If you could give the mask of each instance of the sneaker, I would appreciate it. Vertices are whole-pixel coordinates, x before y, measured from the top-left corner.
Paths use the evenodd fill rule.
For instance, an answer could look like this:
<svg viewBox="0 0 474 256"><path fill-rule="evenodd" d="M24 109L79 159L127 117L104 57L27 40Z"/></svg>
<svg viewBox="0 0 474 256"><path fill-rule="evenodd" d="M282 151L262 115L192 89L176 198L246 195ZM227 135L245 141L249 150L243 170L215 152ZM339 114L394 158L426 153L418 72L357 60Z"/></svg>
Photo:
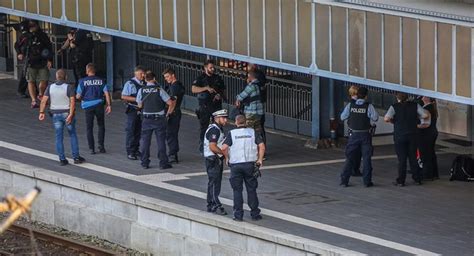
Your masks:
<svg viewBox="0 0 474 256"><path fill-rule="evenodd" d="M400 183L396 181L391 183L395 186L403 187L406 185L404 183Z"/></svg>
<svg viewBox="0 0 474 256"><path fill-rule="evenodd" d="M68 160L66 159L58 161L60 162L60 166L64 166L69 164Z"/></svg>
<svg viewBox="0 0 474 256"><path fill-rule="evenodd" d="M243 221L243 218L235 217L234 215L233 219L234 221L241 222Z"/></svg>
<svg viewBox="0 0 474 256"><path fill-rule="evenodd" d="M145 169L149 169L149 164L141 164L142 168Z"/></svg>
<svg viewBox="0 0 474 256"><path fill-rule="evenodd" d="M422 185L422 182L420 181L415 181L415 184L418 185Z"/></svg>
<svg viewBox="0 0 474 256"><path fill-rule="evenodd" d="M227 215L227 213L223 207L221 207L217 208L214 212L215 214L222 215Z"/></svg>
<svg viewBox="0 0 474 256"><path fill-rule="evenodd" d="M259 214L259 215L253 216L250 218L254 221L258 221L262 219L263 217Z"/></svg>
<svg viewBox="0 0 474 256"><path fill-rule="evenodd" d="M349 186L348 183L341 182L339 185L339 186L344 187L348 187Z"/></svg>
<svg viewBox="0 0 474 256"><path fill-rule="evenodd" d="M90 149L90 154L92 155L96 154L96 153L95 149Z"/></svg>
<svg viewBox="0 0 474 256"><path fill-rule="evenodd" d="M172 165L168 164L164 164L166 165L160 166L160 168L161 170L168 169L172 168Z"/></svg>
<svg viewBox="0 0 474 256"><path fill-rule="evenodd" d="M74 164L80 164L86 161L85 160L83 157L79 156L75 158L74 159Z"/></svg>
<svg viewBox="0 0 474 256"><path fill-rule="evenodd" d="M105 147L99 147L99 153L106 153Z"/></svg>
<svg viewBox="0 0 474 256"><path fill-rule="evenodd" d="M365 187L369 188L367 187L373 187L374 185L374 183L372 182L368 182L370 183L365 184Z"/></svg>
<svg viewBox="0 0 474 256"><path fill-rule="evenodd" d="M172 163L178 163L178 156L177 154L173 154L168 156L169 158L169 162Z"/></svg>
<svg viewBox="0 0 474 256"><path fill-rule="evenodd" d="M137 156L130 154L131 155L127 155L127 158L130 160L138 160Z"/></svg>

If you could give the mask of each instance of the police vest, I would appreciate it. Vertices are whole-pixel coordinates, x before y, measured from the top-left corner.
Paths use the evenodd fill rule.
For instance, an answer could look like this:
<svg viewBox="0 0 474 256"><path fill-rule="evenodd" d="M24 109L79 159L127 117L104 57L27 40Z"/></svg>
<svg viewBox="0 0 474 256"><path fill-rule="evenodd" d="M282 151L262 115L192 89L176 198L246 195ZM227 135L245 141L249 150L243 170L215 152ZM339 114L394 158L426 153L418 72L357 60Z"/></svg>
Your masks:
<svg viewBox="0 0 474 256"><path fill-rule="evenodd" d="M214 123L210 125L206 131L204 138L203 147L204 147L203 151L204 157L209 157L217 155L211 151L209 147L210 143L206 136L210 129L215 128L219 130L220 132L220 134L217 142L217 146L221 149L224 141L224 133L222 129L216 124L215 125ZM219 158L223 156L219 154Z"/></svg>
<svg viewBox="0 0 474 256"><path fill-rule="evenodd" d="M134 79L133 78L128 81L135 86L136 92L136 93L130 95L130 96L134 97L138 96L137 95L138 90L142 88L143 86L144 88L144 84L141 84L139 83Z"/></svg>
<svg viewBox="0 0 474 256"><path fill-rule="evenodd" d="M349 116L348 121L348 125L350 129L356 131L360 131L369 130L370 128L370 120L368 116L368 111L369 103L367 102L361 105L358 105L352 102L351 101L349 108L350 113Z"/></svg>
<svg viewBox="0 0 474 256"><path fill-rule="evenodd" d="M229 148L229 163L232 164L255 162L257 161L258 148L255 142L256 139L255 134L255 130L251 128L238 128L230 131L229 136L231 136L232 144Z"/></svg>
<svg viewBox="0 0 474 256"><path fill-rule="evenodd" d="M104 80L96 76L89 76L91 77L86 77L82 79L80 84L82 91L82 95L83 101L90 101L94 100L103 99L104 95L103 91L104 89L105 84L106 85Z"/></svg>
<svg viewBox="0 0 474 256"><path fill-rule="evenodd" d="M417 131L418 116L417 111L417 103L413 102L406 102L402 103L396 103L391 106L395 109L395 114L393 119L394 129L394 136L399 137L410 134L415 134Z"/></svg>
<svg viewBox="0 0 474 256"><path fill-rule="evenodd" d="M143 87L141 91L143 106L143 111L141 111L145 114L157 114L165 110L165 106L166 104L161 97L160 92L160 87L156 85L152 85L154 86L149 86Z"/></svg>

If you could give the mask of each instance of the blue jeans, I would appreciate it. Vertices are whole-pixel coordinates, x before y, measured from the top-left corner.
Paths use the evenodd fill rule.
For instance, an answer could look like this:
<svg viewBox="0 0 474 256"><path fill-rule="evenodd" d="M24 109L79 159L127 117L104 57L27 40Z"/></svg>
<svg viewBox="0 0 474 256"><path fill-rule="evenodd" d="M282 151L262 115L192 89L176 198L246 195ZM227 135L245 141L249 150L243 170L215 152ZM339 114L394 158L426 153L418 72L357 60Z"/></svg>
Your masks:
<svg viewBox="0 0 474 256"><path fill-rule="evenodd" d="M58 114L53 114L52 118L53 120L53 124L55 129L56 149L58 155L60 160L65 160L66 158L64 153L63 136L64 127L66 127L70 137L71 149L73 158L79 157L79 151L78 140L76 132L75 125L76 121L74 117L70 124L66 124L66 119L69 113L60 113Z"/></svg>

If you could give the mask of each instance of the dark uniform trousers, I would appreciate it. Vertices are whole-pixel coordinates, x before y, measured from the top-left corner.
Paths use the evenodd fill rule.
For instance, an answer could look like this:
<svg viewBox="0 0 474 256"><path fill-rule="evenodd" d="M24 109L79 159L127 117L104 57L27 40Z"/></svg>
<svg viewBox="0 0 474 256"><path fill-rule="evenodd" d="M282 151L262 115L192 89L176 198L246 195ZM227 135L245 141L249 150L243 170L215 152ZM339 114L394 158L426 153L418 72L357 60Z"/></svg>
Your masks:
<svg viewBox="0 0 474 256"><path fill-rule="evenodd" d="M151 142L152 134L155 133L158 149L158 156L160 163L160 167L164 166L168 164L168 157L166 153L166 119L164 116L153 119L144 118L142 122L141 141L141 165L149 165L150 161L150 146Z"/></svg>
<svg viewBox="0 0 474 256"><path fill-rule="evenodd" d="M180 109L176 109L172 115L170 115L167 124L166 138L167 142L169 151L169 155L176 155L179 151L179 142L178 138L182 114Z"/></svg>
<svg viewBox="0 0 474 256"><path fill-rule="evenodd" d="M438 135L437 131L433 129L428 128L425 130L421 130L419 134L419 148L421 155L423 164L423 168L422 175L424 179L428 179L439 178L439 175L437 161L437 157L435 151L435 146Z"/></svg>
<svg viewBox="0 0 474 256"><path fill-rule="evenodd" d="M416 158L417 142L417 138L416 133L407 134L398 136L394 138L395 145L395 149L398 157L398 178L396 179L397 183L404 184L406 179L407 167L407 159L408 159L412 173L412 177L415 182L420 182L421 180L420 169Z"/></svg>
<svg viewBox="0 0 474 256"><path fill-rule="evenodd" d="M210 123L210 119L212 115L213 112L222 109L220 108L214 107L206 105L201 105L198 110L199 114L198 119L199 117L200 129L200 134L199 149L202 154L203 150L203 142L206 130L208 129Z"/></svg>
<svg viewBox="0 0 474 256"><path fill-rule="evenodd" d="M207 201L207 207L209 211L214 211L222 206L221 201L220 203L219 197L221 189L221 185L223 169L223 160L217 156L211 156L205 158L205 163L206 169L208 176Z"/></svg>
<svg viewBox="0 0 474 256"><path fill-rule="evenodd" d="M126 147L127 155L134 155L138 154L139 150L139 145L141 130L141 126L142 122L141 117L137 112L136 110L130 110L126 113L127 117L126 128L125 127L126 133Z"/></svg>
<svg viewBox="0 0 474 256"><path fill-rule="evenodd" d="M104 105L102 104L98 104L98 105L85 109L86 124L87 130L87 137L89 149L93 150L95 149L95 145L93 132L94 120L94 116L97 120L98 130L98 142L99 148L104 148L105 128Z"/></svg>
<svg viewBox="0 0 474 256"><path fill-rule="evenodd" d="M246 163L231 164L230 168L231 170L230 183L233 190L234 213L234 217L238 218L242 218L244 213L243 206L243 185L244 183L246 188L247 194L247 201L249 206L251 210L251 216L254 217L260 215L259 203L256 190L258 186L257 178L253 177L254 163L250 162Z"/></svg>
<svg viewBox="0 0 474 256"><path fill-rule="evenodd" d="M371 135L369 132L351 132L349 135L348 143L345 150L346 162L342 173L341 174L341 184L347 184L352 173L356 165L357 165L356 156L360 158L360 154L362 154L363 164L363 180L365 185L369 184L372 180L372 167L371 158L373 153L373 149Z"/></svg>

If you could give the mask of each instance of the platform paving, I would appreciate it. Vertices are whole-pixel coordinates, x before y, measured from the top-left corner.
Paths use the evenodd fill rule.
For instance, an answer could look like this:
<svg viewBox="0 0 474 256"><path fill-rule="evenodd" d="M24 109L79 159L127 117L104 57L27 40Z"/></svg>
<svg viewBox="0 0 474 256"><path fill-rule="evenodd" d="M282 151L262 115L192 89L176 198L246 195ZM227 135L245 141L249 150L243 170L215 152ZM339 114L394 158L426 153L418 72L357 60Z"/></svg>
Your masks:
<svg viewBox="0 0 474 256"><path fill-rule="evenodd" d="M351 178L351 188L338 187L339 173L343 165L343 149L312 150L304 147L305 140L273 133L268 136L268 156L258 190L261 206L264 210L264 219L254 224L371 255L407 255L415 252L451 255L474 255L474 202L472 198L474 187L472 183L448 182L449 167L456 154L449 152L472 152L472 147L463 147L441 140L438 146L441 179L418 187L408 180L406 187L401 188L390 185L396 175L397 162L394 156L393 145L380 143L375 147L374 174L374 188L364 188L360 178ZM126 159L124 145L124 107L117 100L113 105L112 114L106 118L106 154L88 155L85 131L84 113L79 109L77 126L81 152L88 162L99 168L85 168L78 165L59 166L56 161L45 158L47 154L54 154L54 135L51 121L39 122L37 118L38 111L29 109L29 100L19 99L15 96L16 81L0 76L0 157L32 165L129 191L204 210L206 206L201 194L206 191L206 179L203 161L197 150L198 123L194 116L184 114L180 134L181 147L180 158L181 162L172 169L162 171L157 168L156 152L149 170L140 169L139 162ZM226 209L231 212L230 201L232 194L226 171L222 186L222 196ZM32 154L24 148L38 150L42 154ZM104 167L114 170L111 174ZM381 137L379 141L391 141ZM65 143L66 153L70 147Z"/></svg>

